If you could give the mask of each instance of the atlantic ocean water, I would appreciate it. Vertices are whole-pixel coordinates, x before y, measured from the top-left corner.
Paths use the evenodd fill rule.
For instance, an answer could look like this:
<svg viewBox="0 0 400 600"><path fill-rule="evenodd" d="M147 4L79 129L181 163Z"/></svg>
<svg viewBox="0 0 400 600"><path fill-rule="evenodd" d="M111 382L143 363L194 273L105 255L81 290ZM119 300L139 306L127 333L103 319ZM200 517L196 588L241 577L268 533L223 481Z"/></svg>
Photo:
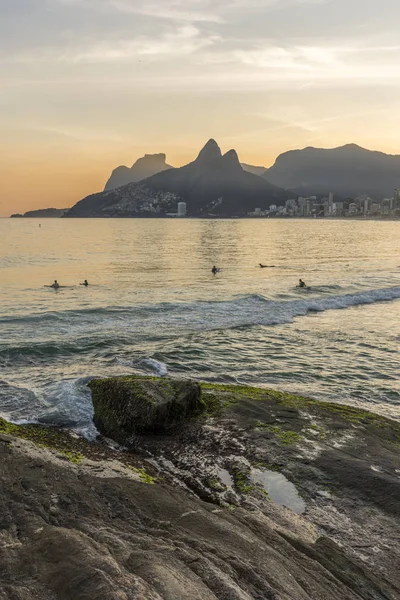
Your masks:
<svg viewBox="0 0 400 600"><path fill-rule="evenodd" d="M189 377L208 381L242 383L280 389L326 400L360 405L400 420L400 222L300 220L176 220L136 219L72 220L2 219L0 225L0 415L18 422L32 421L66 426L93 437L91 396L85 384L93 377L140 373ZM57 291L44 286L56 278L63 287ZM301 277L312 289L302 290L295 287ZM213 264L222 269L215 276L210 272ZM88 278L89 288L78 284Z"/></svg>

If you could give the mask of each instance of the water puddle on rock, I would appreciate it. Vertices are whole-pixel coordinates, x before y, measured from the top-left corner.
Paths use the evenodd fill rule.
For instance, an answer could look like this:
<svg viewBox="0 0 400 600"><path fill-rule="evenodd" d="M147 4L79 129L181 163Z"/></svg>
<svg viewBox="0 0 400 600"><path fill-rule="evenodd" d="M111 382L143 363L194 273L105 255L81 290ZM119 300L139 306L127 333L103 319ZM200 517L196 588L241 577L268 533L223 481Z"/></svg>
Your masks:
<svg viewBox="0 0 400 600"><path fill-rule="evenodd" d="M305 503L299 495L295 486L281 473L265 469L252 469L251 474L252 481L262 485L269 495L272 501L282 506L289 508L298 514L304 513L306 507Z"/></svg>
<svg viewBox="0 0 400 600"><path fill-rule="evenodd" d="M217 475L220 480L226 487L231 488L233 487L234 483L234 482L230 474L226 469L220 469L217 469Z"/></svg>

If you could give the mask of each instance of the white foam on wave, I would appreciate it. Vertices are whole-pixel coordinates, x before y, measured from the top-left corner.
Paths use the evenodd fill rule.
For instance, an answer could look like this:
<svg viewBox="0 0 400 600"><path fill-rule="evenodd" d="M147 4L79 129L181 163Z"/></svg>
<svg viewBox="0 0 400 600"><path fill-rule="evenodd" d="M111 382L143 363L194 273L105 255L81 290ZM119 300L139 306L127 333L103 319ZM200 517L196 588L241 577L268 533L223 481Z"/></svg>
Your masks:
<svg viewBox="0 0 400 600"><path fill-rule="evenodd" d="M234 327L250 325L278 325L292 322L297 317L305 316L312 312L323 312L331 310L339 310L357 306L400 299L400 286L376 289L353 293L320 297L312 297L308 295L302 299L279 301L270 300L258 295L245 297L232 302L210 303L207 318L207 322L210 329L217 325L217 320L220 327Z"/></svg>
<svg viewBox="0 0 400 600"><path fill-rule="evenodd" d="M87 385L91 378L90 377L78 378L80 379L61 380L49 386L46 386L43 391L43 403L46 408L37 415L37 421L43 424L64 427L74 430L90 439L94 439L98 433L93 423L93 407L90 390Z"/></svg>
<svg viewBox="0 0 400 600"><path fill-rule="evenodd" d="M395 287L375 289L355 293L340 295L336 295L321 299L311 300L308 302L309 306L309 310L325 310L340 309L358 305L369 304L400 299L400 286L395 286Z"/></svg>
<svg viewBox="0 0 400 600"><path fill-rule="evenodd" d="M321 294L310 290L303 294L299 293L286 299L272 299L258 294L236 297L230 300L208 301L200 301L187 303L152 305L148 307L147 317L144 319L142 314L137 314L143 309L133 306L123 323L127 331L130 327L136 336L145 336L163 334L170 331L172 335L182 332L195 331L209 331L247 326L269 326L291 323L298 317L305 316L310 313L344 309L357 306L400 299L400 285L395 287L366 290L344 294ZM136 365L150 369L159 376L167 374L167 366L152 358L144 358L140 362L125 360L122 364L134 367Z"/></svg>
<svg viewBox="0 0 400 600"><path fill-rule="evenodd" d="M163 363L154 359L150 358L147 358L140 361L139 365L142 365L149 368L158 376L163 377L161 376L165 376L168 374L168 370L167 366Z"/></svg>

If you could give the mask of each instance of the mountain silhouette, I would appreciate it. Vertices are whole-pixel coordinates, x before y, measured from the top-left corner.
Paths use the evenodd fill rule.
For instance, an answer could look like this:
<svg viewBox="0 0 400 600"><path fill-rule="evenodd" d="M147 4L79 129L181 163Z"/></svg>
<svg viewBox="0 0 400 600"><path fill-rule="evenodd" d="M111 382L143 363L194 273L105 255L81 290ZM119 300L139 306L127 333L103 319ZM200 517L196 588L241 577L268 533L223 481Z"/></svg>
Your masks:
<svg viewBox="0 0 400 600"><path fill-rule="evenodd" d="M71 209L67 208L60 209L58 208L46 208L44 209L39 209L28 211L23 214L12 214L10 218L61 218Z"/></svg>
<svg viewBox="0 0 400 600"><path fill-rule="evenodd" d="M294 190L298 195L317 194L326 194L330 192L342 197L355 197L362 193L366 193L376 199L393 196L393 190L400 187L400 156L371 151L354 144L350 144L332 149L324 149L309 147L302 150L293 150L280 155L273 166L265 172L264 177L270 182L285 189Z"/></svg>
<svg viewBox="0 0 400 600"><path fill-rule="evenodd" d="M157 154L145 154L144 157L138 159L130 168L126 166L120 166L113 170L113 171L105 186L104 191L112 190L131 183L140 181L162 171L172 168L170 165L166 164L166 155L162 153Z"/></svg>
<svg viewBox="0 0 400 600"><path fill-rule="evenodd" d="M136 183L152 176L158 173L169 169L174 168L166 163L166 156L163 152L158 154L146 154L140 158L130 167L122 165L114 169L105 186L104 191L115 189L126 185L130 183ZM265 173L266 168L254 166L242 163L242 168L246 171L261 176ZM213 151L215 159L221 156L221 152L217 144ZM212 153L207 147L204 149L207 154L210 151L210 157Z"/></svg>
<svg viewBox="0 0 400 600"><path fill-rule="evenodd" d="M216 215L221 216L243 216L257 208L266 209L270 204L283 205L291 194L271 184L263 178L243 170L235 150L231 150L223 155L216 141L211 138L194 161L180 168L166 170L137 183L132 183L117 189L90 196L77 203L68 213L68 217L113 216L161 216L170 212L176 212L177 201L186 201L189 215L198 216Z"/></svg>
<svg viewBox="0 0 400 600"><path fill-rule="evenodd" d="M267 168L263 166L256 166L247 164L242 162L241 165L244 170L258 176L263 176L267 170Z"/></svg>

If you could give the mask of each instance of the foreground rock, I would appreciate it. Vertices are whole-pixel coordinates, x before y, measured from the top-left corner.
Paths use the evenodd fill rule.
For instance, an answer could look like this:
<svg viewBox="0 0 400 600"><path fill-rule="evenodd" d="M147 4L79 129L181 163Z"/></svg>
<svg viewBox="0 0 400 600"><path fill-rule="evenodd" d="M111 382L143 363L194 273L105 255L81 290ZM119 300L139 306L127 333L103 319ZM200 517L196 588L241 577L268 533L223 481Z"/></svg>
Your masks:
<svg viewBox="0 0 400 600"><path fill-rule="evenodd" d="M400 596L399 557L400 425L365 411L253 388L201 384L207 414L184 422L184 426L167 435L141 434L135 452L118 452L100 441L95 445L57 430L34 426L17 427L0 421L0 595L0 599L39 600L308 600L397 600Z"/></svg>
<svg viewBox="0 0 400 600"><path fill-rule="evenodd" d="M132 442L132 437L139 433L166 433L173 430L181 421L200 415L205 409L205 405L202 401L200 385L196 382L167 379L157 379L133 377L121 377L108 379L94 380L88 385L91 389L94 408L94 422L100 432L120 443L129 446Z"/></svg>

